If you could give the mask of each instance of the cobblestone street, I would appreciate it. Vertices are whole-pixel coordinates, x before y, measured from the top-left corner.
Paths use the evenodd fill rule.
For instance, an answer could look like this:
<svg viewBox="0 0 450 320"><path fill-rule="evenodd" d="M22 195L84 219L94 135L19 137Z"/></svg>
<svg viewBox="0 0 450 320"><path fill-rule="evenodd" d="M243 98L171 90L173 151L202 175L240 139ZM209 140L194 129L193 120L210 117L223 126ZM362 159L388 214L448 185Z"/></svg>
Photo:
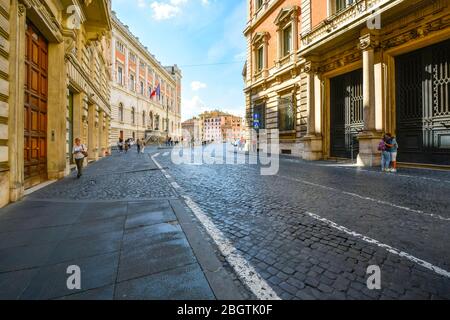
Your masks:
<svg viewBox="0 0 450 320"><path fill-rule="evenodd" d="M281 299L450 299L450 223L450 173L421 170L404 169L397 175L384 174L375 169L366 170L328 162L311 163L293 159L281 159L280 170L276 176L261 176L259 166L241 165L172 165L169 154L165 151L154 158L162 165L169 168L167 172L179 186L178 191L195 204L225 236ZM367 268L371 265L380 266L382 275L382 289L370 291L367 287Z"/></svg>
<svg viewBox="0 0 450 320"><path fill-rule="evenodd" d="M446 172L404 169L397 175L383 174L374 169L359 169L343 164L328 162L311 163L291 158L281 158L279 174L272 176L261 176L259 165L173 165L170 150L147 149L147 154L139 155L133 150L126 154L115 154L89 166L80 180L73 175L29 195L25 200L0 210L0 297L11 299L206 299L222 298L247 299L253 298L286 299L450 299L450 174ZM66 289L67 265L80 265L85 278L81 292L74 293ZM381 290L368 290L367 285L367 268L372 265L381 267Z"/></svg>

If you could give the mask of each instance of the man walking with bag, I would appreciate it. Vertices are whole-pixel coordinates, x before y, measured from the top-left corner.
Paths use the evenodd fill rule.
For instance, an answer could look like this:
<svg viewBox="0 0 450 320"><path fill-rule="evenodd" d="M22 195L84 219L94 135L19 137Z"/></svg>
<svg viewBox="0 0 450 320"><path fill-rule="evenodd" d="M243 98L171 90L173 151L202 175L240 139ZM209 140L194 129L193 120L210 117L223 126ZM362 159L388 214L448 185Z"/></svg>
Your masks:
<svg viewBox="0 0 450 320"><path fill-rule="evenodd" d="M85 145L81 144L81 140L80 138L76 138L75 140L75 144L73 148L73 153L74 159L76 163L77 169L78 175L77 173L77 178L80 179L82 175L82 171L84 163L84 159L88 156L87 149Z"/></svg>

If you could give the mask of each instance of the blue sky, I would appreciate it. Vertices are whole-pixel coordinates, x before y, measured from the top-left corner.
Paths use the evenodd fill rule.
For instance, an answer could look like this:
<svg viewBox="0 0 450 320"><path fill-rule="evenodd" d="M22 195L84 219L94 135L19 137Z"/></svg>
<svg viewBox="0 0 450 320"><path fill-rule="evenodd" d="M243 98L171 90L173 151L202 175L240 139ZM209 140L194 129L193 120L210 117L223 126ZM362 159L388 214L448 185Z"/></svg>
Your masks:
<svg viewBox="0 0 450 320"><path fill-rule="evenodd" d="M245 111L245 101L243 90L242 70L244 65L246 44L242 33L246 23L246 2L242 0L113 0L113 9L124 24L128 25L130 29L150 51L165 65L178 64L182 70L183 74L182 106L183 121L206 110L219 109L243 116Z"/></svg>

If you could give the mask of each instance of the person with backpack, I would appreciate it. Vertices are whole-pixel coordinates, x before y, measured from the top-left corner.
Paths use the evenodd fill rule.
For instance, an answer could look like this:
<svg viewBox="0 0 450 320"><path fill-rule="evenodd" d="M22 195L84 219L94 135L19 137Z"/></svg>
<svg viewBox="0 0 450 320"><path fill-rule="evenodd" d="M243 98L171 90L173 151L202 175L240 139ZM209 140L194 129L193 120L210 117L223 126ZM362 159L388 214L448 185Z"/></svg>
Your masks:
<svg viewBox="0 0 450 320"><path fill-rule="evenodd" d="M391 159L391 155L389 151L387 145L387 141L388 137L386 134L382 139L379 144L378 149L381 153L381 160L382 172L388 172L390 167Z"/></svg>

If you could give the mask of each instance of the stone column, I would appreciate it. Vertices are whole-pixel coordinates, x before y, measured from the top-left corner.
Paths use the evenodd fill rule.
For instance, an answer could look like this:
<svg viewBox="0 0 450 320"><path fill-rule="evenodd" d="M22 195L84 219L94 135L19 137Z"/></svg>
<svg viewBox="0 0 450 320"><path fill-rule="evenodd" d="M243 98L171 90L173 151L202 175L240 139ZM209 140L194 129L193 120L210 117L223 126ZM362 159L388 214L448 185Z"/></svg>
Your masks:
<svg viewBox="0 0 450 320"><path fill-rule="evenodd" d="M9 61L9 92L8 137L9 181L9 195L4 196L5 202L9 200L13 202L20 200L23 196L24 192L24 96L25 72L25 37L26 9L24 5L20 4L16 1L12 1L10 9L10 36L9 40L10 44Z"/></svg>
<svg viewBox="0 0 450 320"><path fill-rule="evenodd" d="M129 52L128 48L125 48L125 64L124 68L125 70L123 71L124 77L124 85L126 89L129 89Z"/></svg>
<svg viewBox="0 0 450 320"><path fill-rule="evenodd" d="M282 57L283 59L282 46L283 38L282 34L283 32L281 27L278 27L277 32L277 65L279 68Z"/></svg>
<svg viewBox="0 0 450 320"><path fill-rule="evenodd" d="M111 144L110 140L111 132L111 117L107 115L105 121L106 121L105 126L105 147L108 154L111 155Z"/></svg>
<svg viewBox="0 0 450 320"><path fill-rule="evenodd" d="M300 9L296 7L293 13L292 14L292 26L293 48L292 52L293 56L293 60L296 61L298 56L297 57L297 52L299 48L299 35L298 31L299 17L299 11Z"/></svg>
<svg viewBox="0 0 450 320"><path fill-rule="evenodd" d="M321 107L320 103L321 99L320 94L320 90L316 90L316 81L318 77L318 68L317 64L311 61L306 62L304 71L307 75L307 135L301 139L304 145L303 159L308 160L319 160L323 158L323 139L320 130L316 129L321 127L316 125L316 121L321 121L321 119L316 119L316 114L322 114L316 111L316 109ZM319 96L316 96L318 92Z"/></svg>
<svg viewBox="0 0 450 320"><path fill-rule="evenodd" d="M307 75L307 136L315 136L315 82L315 78L316 72L315 67L311 62L307 62L305 68L305 72Z"/></svg>
<svg viewBox="0 0 450 320"><path fill-rule="evenodd" d="M104 111L102 110L100 110L98 114L98 157L100 158L104 156L105 147L104 144Z"/></svg>
<svg viewBox="0 0 450 320"><path fill-rule="evenodd" d="M117 78L116 67L116 40L113 36L111 43L111 50L112 54L111 67L112 68L111 72L112 76L111 79L113 83L115 83Z"/></svg>
<svg viewBox="0 0 450 320"><path fill-rule="evenodd" d="M97 107L95 104L91 104L90 106L89 104L88 117L88 142L89 156L89 160L94 160L94 161L98 160L98 145L97 147L98 142L97 131L98 131L97 112Z"/></svg>
<svg viewBox="0 0 450 320"><path fill-rule="evenodd" d="M359 47L363 52L363 93L364 127L364 131L358 136L359 140L359 147L360 151L358 157L358 164L362 166L376 166L380 164L381 160L381 156L377 148L382 134L376 131L375 87L375 51L378 42L375 36L369 33L361 37L359 41Z"/></svg>
<svg viewBox="0 0 450 320"><path fill-rule="evenodd" d="M66 169L67 118L66 120L67 104L67 80L65 56L65 45L63 41L62 43L50 43L48 47L48 57L49 61L48 76L48 123L47 146L48 179L60 179L64 177Z"/></svg>
<svg viewBox="0 0 450 320"><path fill-rule="evenodd" d="M83 93L78 93L73 95L73 131L74 139L77 138L83 139L83 118L84 104L84 100L85 94ZM87 143L86 141L82 141L82 143Z"/></svg>

